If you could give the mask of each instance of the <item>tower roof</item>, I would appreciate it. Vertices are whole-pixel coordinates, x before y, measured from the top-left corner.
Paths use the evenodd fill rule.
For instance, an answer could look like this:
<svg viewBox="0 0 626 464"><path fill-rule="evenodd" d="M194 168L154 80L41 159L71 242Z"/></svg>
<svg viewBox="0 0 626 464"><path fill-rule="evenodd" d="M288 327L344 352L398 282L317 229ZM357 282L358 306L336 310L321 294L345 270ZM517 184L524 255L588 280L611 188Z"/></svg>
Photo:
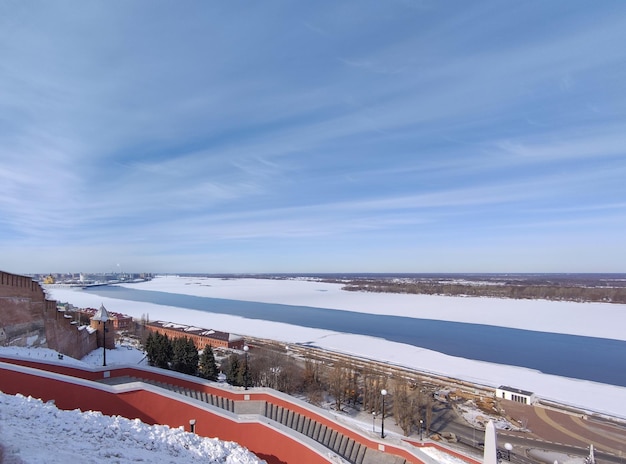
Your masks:
<svg viewBox="0 0 626 464"><path fill-rule="evenodd" d="M92 320L101 321L106 323L110 318L109 314L107 310L104 306L102 303L100 307L92 318Z"/></svg>

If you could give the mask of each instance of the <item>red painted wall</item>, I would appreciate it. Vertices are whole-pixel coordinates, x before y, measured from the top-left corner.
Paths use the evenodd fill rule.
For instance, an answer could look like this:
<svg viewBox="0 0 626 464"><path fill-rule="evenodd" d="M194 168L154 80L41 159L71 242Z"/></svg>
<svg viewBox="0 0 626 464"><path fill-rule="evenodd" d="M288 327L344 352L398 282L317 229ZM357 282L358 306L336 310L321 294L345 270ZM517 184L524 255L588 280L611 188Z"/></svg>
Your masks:
<svg viewBox="0 0 626 464"><path fill-rule="evenodd" d="M107 415L118 415L132 419L137 418L149 424L164 424L173 427L183 426L189 431L189 419L196 419L195 432L202 436L215 437L228 441L234 441L246 447L270 464L301 463L327 463L328 461L302 443L262 423L240 423L182 401L145 390L116 393L104 391L97 388L46 377L46 372L22 373L0 366L0 390L10 394L19 393L39 398L45 401L54 399L57 406L62 409L100 410ZM122 367L107 370L112 377L134 376L194 389L237 401L244 401L244 395L249 395L251 400L265 401L309 417L373 449L378 449L379 442L367 438L309 409L268 393L232 392L201 383L197 383L147 370ZM32 360L0 358L1 361L87 380L101 380L104 375L103 371L93 372L79 368L55 364L46 364ZM386 452L402 457L411 463L421 463L418 459L405 449L385 444Z"/></svg>
<svg viewBox="0 0 626 464"><path fill-rule="evenodd" d="M101 410L105 415L118 415L131 419L138 418L147 424L163 424L172 427L184 426L189 432L189 419L196 419L196 433L202 436L217 437L222 440L237 442L271 464L297 463L326 464L328 461L298 441L260 423L250 423L240 424L184 402L143 390L139 390L117 394L97 389L36 375L0 368L0 390L8 394L21 394L40 398L44 401L54 400L56 405L61 409Z"/></svg>

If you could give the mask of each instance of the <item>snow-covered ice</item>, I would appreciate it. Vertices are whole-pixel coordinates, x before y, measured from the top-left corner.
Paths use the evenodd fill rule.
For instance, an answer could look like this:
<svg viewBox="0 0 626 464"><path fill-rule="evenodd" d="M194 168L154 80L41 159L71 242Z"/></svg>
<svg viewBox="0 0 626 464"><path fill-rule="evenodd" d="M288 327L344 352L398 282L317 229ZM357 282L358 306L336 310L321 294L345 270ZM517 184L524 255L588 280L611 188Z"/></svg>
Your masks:
<svg viewBox="0 0 626 464"><path fill-rule="evenodd" d="M417 318L480 324L547 332L626 340L626 331L621 329L626 326L626 305L620 304L566 302L543 300L510 299L362 292L342 290L343 284L297 279L256 279L250 278L234 279L164 276L145 282L122 285L132 288L207 297L344 310L373 314L394 315Z"/></svg>
<svg viewBox="0 0 626 464"><path fill-rule="evenodd" d="M539 300L509 300L489 298L466 298L438 296L349 292L341 290L341 284L302 280L251 279L230 279L165 276L144 283L130 284L133 288L208 297L347 310L368 313L392 314L410 317L487 324L506 327L626 340L626 305L591 303L554 302ZM148 315L151 320L164 320L234 333L284 341L288 343L311 343L320 347L379 360L494 387L506 385L532 391L543 398L610 415L626 418L626 388L545 374L531 369L496 364L449 356L438 352L376 338L292 325L141 302L113 299L74 289L50 287L46 289L51 298L81 307L97 307L103 303L107 309L137 317Z"/></svg>

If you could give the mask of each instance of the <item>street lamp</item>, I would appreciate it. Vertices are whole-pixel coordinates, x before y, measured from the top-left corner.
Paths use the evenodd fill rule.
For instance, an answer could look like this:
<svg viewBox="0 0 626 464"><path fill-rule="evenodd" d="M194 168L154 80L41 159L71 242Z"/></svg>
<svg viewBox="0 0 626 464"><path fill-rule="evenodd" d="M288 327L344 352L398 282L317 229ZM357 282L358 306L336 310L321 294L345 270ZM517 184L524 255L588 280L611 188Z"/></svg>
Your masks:
<svg viewBox="0 0 626 464"><path fill-rule="evenodd" d="M372 412L373 422L373 433L375 433L375 424L376 412L374 411Z"/></svg>
<svg viewBox="0 0 626 464"><path fill-rule="evenodd" d="M420 441L423 441L423 421L421 418L419 422L420 426Z"/></svg>
<svg viewBox="0 0 626 464"><path fill-rule="evenodd" d="M191 433L195 433L195 428L196 420L194 419L190 419L189 421L190 427L190 431Z"/></svg>
<svg viewBox="0 0 626 464"><path fill-rule="evenodd" d="M244 386L245 390L248 390L248 377L249 373L248 364L248 353L249 349L248 345L244 345L243 349L245 353L245 361L244 382Z"/></svg>
<svg viewBox="0 0 626 464"><path fill-rule="evenodd" d="M513 448L512 444L507 442L507 443L504 444L504 446L507 451L507 461L511 461L510 460L511 451Z"/></svg>
<svg viewBox="0 0 626 464"><path fill-rule="evenodd" d="M385 439L384 438L384 427L385 407L385 397L388 393L386 389L382 389L381 391L382 399L382 406L381 427L381 438Z"/></svg>
<svg viewBox="0 0 626 464"><path fill-rule="evenodd" d="M109 319L109 315L106 309L102 303L101 306L96 312L92 319L101 322L103 325L102 339L103 343L103 366L106 366L106 330L107 332L106 324Z"/></svg>

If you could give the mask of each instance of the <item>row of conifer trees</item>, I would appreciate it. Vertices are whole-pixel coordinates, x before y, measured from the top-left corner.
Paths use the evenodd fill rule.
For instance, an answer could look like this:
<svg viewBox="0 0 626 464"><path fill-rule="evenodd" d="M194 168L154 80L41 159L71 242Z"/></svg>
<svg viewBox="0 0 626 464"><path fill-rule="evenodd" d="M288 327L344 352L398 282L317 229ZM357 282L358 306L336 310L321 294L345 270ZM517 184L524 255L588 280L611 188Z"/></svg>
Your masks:
<svg viewBox="0 0 626 464"><path fill-rule="evenodd" d="M213 351L211 346L207 344L200 355L194 341L187 337L178 337L170 339L166 334L161 334L157 332L150 332L147 337L144 344L148 361L150 365L191 375L196 375L209 380L217 380L219 372Z"/></svg>

